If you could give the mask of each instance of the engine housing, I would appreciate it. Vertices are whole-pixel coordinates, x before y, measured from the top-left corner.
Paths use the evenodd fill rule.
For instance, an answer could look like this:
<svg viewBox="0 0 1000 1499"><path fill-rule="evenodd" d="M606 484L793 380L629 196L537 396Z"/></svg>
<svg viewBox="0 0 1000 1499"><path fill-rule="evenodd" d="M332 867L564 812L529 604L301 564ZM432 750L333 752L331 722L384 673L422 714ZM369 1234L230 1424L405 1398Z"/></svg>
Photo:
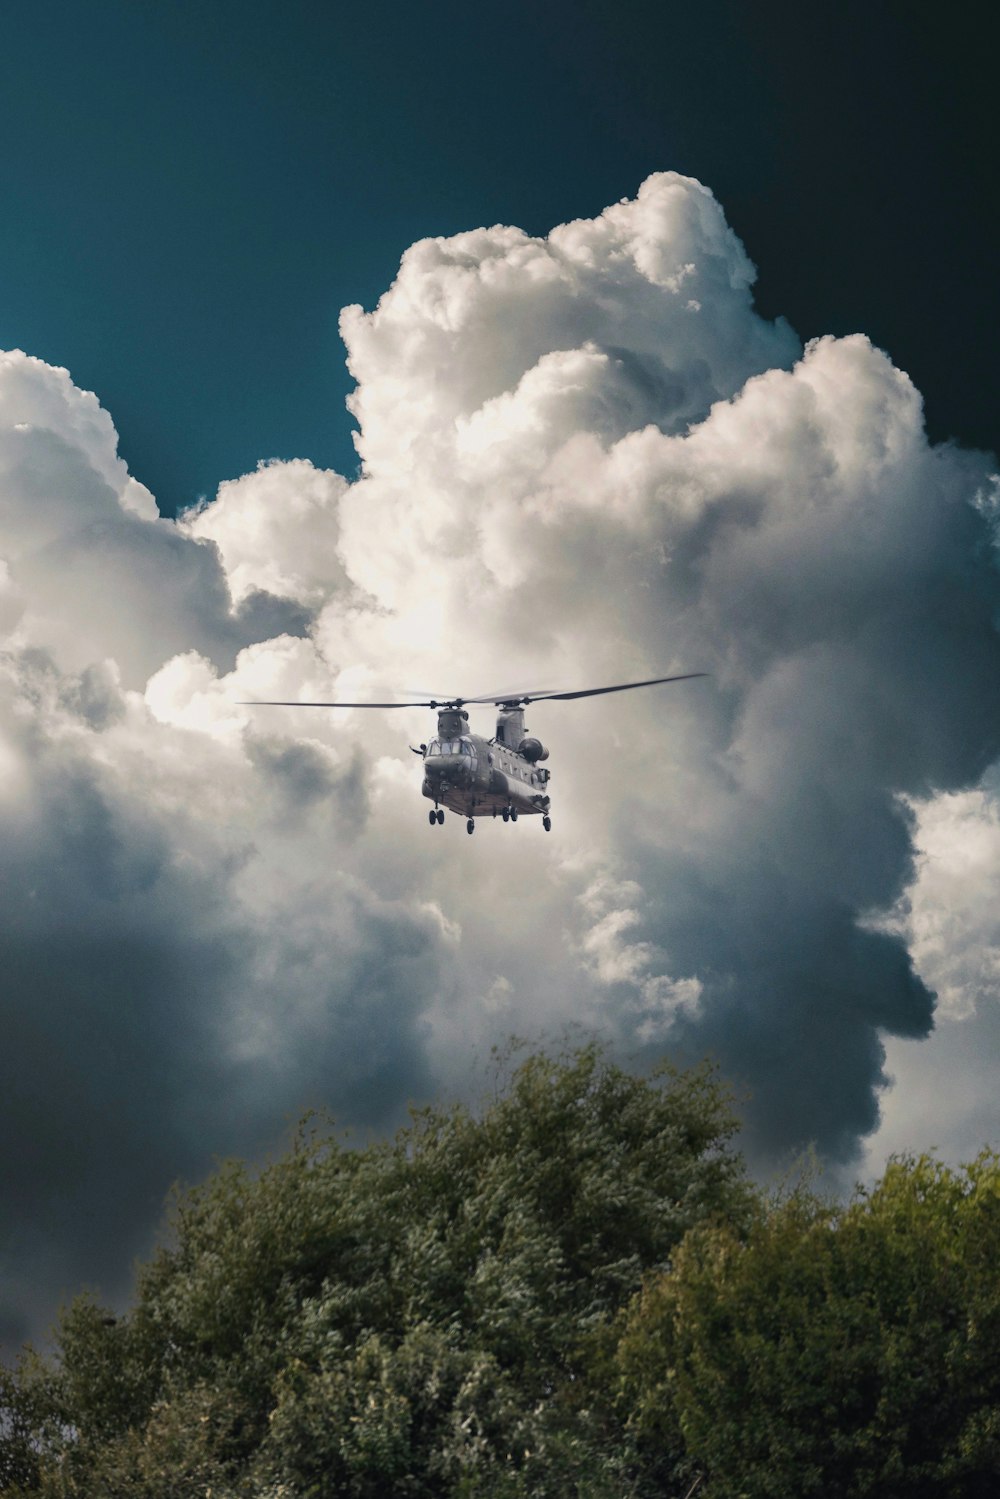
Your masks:
<svg viewBox="0 0 1000 1499"><path fill-rule="evenodd" d="M526 759L529 763L534 764L547 759L549 755L549 751L537 738L529 736L522 739L517 746L518 753Z"/></svg>

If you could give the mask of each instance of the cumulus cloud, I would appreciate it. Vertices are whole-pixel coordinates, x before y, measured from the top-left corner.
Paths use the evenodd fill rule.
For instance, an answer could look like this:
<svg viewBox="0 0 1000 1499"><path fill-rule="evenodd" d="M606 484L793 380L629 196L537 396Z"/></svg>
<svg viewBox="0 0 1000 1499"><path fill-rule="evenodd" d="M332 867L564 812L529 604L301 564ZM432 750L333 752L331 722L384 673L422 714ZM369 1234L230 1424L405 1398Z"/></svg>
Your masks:
<svg viewBox="0 0 1000 1499"><path fill-rule="evenodd" d="M298 460L287 463L261 463L255 473L222 484L214 501L201 504L182 518L181 529L188 536L215 543L221 556L231 597L238 605L259 592L291 600L309 608L345 585L346 579L338 550L338 508L348 482L333 472L315 469L309 462Z"/></svg>
<svg viewBox="0 0 1000 1499"><path fill-rule="evenodd" d="M885 1098L881 1129L867 1144L863 1163L868 1174L877 1174L890 1154L915 1147L937 1149L952 1160L969 1160L987 1143L998 1139L996 1058L1000 1055L1000 785L995 767L972 789L915 800L910 804L916 859L915 878L890 912L875 916L873 924L898 936L908 947L918 970L937 995L936 1032L921 1046L891 1039L887 1047L887 1067L894 1084Z"/></svg>
<svg viewBox="0 0 1000 1499"><path fill-rule="evenodd" d="M21 638L50 651L69 668L81 669L96 660L114 658L127 685L140 685L167 656L192 646L229 665L242 645L280 631L304 629L307 616L295 599L271 596L261 589L241 591L235 611L216 547L191 541L172 523L160 519L148 491L131 479L117 454L115 429L93 394L76 389L67 373L16 352L0 355L0 421L4 426L0 457L0 492L3 502L2 553L6 571L0 606L9 629L21 618Z"/></svg>
<svg viewBox="0 0 1000 1499"><path fill-rule="evenodd" d="M958 950L988 919L976 903L984 875L940 856L972 817L990 880L999 850L979 779L1000 750L998 591L987 463L978 455L928 445L913 384L861 335L800 346L790 328L755 314L752 265L705 187L667 172L603 214L535 238L503 226L413 245L376 309L343 313L362 470L352 482L302 461L264 464L176 523L164 520L118 459L111 419L62 372L17 354L0 359L0 849L5 886L2 1131L21 1145L4 1163L2 1259L14 1289L7 1334L38 1326L56 1291L88 1278L116 1290L170 1177L201 1172L214 1153L261 1150L304 1105L324 1102L361 1127L387 1127L411 1097L469 1086L470 1060L503 1035L583 1022L633 1056L714 1054L747 1092L747 1146L761 1162L813 1140L832 1162L850 1163L878 1121L887 1038L927 1037L938 984L951 1012L974 1009L985 978ZM429 737L428 714L245 708L243 702L572 688L675 671L711 673L669 688L530 709L531 728L552 747L554 823L428 828L410 744Z"/></svg>
<svg viewBox="0 0 1000 1499"><path fill-rule="evenodd" d="M937 994L939 1019L950 1021L968 1020L987 1007L1000 1005L1000 791L995 773L968 791L942 794L909 806L915 820L916 870L914 880L888 917L876 920L875 925L901 936L907 943L918 968Z"/></svg>

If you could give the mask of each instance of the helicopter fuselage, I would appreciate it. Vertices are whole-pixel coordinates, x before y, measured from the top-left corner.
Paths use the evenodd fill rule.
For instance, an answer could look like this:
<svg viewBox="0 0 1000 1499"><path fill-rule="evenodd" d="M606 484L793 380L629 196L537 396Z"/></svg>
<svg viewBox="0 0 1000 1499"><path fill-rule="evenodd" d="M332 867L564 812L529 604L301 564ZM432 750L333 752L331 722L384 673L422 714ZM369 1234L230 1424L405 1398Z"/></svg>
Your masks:
<svg viewBox="0 0 1000 1499"><path fill-rule="evenodd" d="M535 762L547 754L537 741L524 739L523 713L516 709L500 712L496 738L490 740L468 731L467 714L451 709L439 712L438 735L425 747L423 796L465 818L519 815L548 815L550 801L547 790L549 772ZM521 743L528 747L528 755L518 750Z"/></svg>

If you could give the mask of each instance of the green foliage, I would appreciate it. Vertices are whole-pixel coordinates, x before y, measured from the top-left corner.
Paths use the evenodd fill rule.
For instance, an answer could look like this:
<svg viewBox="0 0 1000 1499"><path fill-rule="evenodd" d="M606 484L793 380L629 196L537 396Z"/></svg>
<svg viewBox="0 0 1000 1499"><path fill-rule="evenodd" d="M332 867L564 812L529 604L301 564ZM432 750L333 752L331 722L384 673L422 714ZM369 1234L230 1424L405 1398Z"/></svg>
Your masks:
<svg viewBox="0 0 1000 1499"><path fill-rule="evenodd" d="M479 1116L463 1108L418 1110L394 1140L350 1150L330 1132L304 1126L290 1152L258 1175L233 1162L171 1204L172 1240L140 1271L133 1310L117 1320L83 1297L62 1316L54 1360L26 1354L16 1371L0 1371L0 1496L9 1499L638 1499L684 1495L698 1478L703 1499L992 1499L1000 1487L1000 1158L987 1154L960 1172L926 1158L893 1161L879 1185L838 1207L802 1188L770 1201L751 1195L730 1144L735 1124L710 1071L633 1078L591 1046L560 1057L531 1056Z"/></svg>
<svg viewBox="0 0 1000 1499"><path fill-rule="evenodd" d="M530 1056L480 1116L463 1108L418 1110L394 1140L350 1150L330 1132L304 1126L290 1152L258 1175L233 1162L173 1201L171 1242L140 1270L134 1309L117 1320L83 1297L62 1316L53 1361L26 1354L16 1371L0 1371L0 1496L10 1499L518 1499L679 1499L698 1478L705 1499L992 1499L1000 1487L1000 1159L988 1153L960 1172L926 1158L893 1161L879 1185L838 1207L802 1188L770 1201L752 1196L729 1144L735 1125L710 1071L633 1078L591 1046L560 1057Z"/></svg>
<svg viewBox="0 0 1000 1499"><path fill-rule="evenodd" d="M710 1476L704 1493L714 1499L802 1499L808 1495L877 1496L881 1499L986 1499L1000 1490L1000 1160L988 1153L960 1172L925 1157L894 1161L877 1187L838 1209L801 1190L774 1204L761 1204L747 1236L719 1224L693 1230L676 1256L671 1275L652 1277L633 1306L617 1353L621 1404L634 1440L651 1458L683 1441L696 1467Z"/></svg>
<svg viewBox="0 0 1000 1499"><path fill-rule="evenodd" d="M664 1269L687 1231L703 1223L745 1223L751 1203L738 1158L726 1149L735 1127L727 1102L708 1070L636 1079L588 1047L560 1057L529 1057L491 1107L476 1117L464 1108L420 1110L393 1141L350 1150L329 1133L303 1131L291 1152L257 1176L233 1163L172 1204L172 1243L140 1271L134 1310L117 1322L83 1299L61 1321L58 1358L48 1367L34 1361L0 1385L0 1494L145 1499L179 1496L447 1496L502 1499L561 1494L600 1499L646 1491L608 1391L617 1318L651 1269Z"/></svg>

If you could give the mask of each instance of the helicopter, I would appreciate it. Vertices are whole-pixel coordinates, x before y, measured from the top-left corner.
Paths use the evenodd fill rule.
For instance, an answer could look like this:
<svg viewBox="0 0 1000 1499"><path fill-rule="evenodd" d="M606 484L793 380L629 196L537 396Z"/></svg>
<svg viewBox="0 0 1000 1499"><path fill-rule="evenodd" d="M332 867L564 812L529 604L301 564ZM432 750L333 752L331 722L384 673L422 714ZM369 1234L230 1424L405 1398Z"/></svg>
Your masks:
<svg viewBox="0 0 1000 1499"><path fill-rule="evenodd" d="M467 833L474 834L477 817L501 818L503 822L517 822L521 816L539 815L545 832L551 831L550 798L548 791L550 771L543 763L550 753L540 740L527 733L523 712L531 703L542 701L567 701L704 677L708 673L698 672L566 692L553 691L494 693L471 697L456 696L404 702L243 702L244 706L306 707L385 710L420 707L437 710L437 735L428 742L409 748L423 760L422 794L434 803L427 816L431 826L444 824L445 808L466 819ZM470 731L467 705L476 706L491 704L498 710L495 737L487 739Z"/></svg>

